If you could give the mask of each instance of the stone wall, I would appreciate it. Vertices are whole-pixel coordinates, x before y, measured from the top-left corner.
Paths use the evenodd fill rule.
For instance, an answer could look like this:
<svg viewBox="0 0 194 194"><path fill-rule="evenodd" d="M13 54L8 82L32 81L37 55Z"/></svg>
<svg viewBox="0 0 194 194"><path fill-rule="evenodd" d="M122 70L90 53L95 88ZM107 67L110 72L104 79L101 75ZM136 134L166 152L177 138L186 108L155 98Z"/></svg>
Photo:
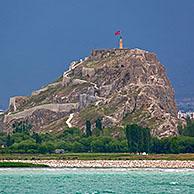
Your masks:
<svg viewBox="0 0 194 194"><path fill-rule="evenodd" d="M38 95L42 92L47 91L50 87L54 87L58 85L62 84L62 82L55 82L57 83L53 83L48 85L47 86L40 89L32 92L32 96Z"/></svg>
<svg viewBox="0 0 194 194"><path fill-rule="evenodd" d="M118 49L114 48L116 49L105 49L93 50L91 54L91 58L92 60L96 60L108 57L112 55L116 55L125 54L128 52L130 52L130 50L128 49Z"/></svg>
<svg viewBox="0 0 194 194"><path fill-rule="evenodd" d="M9 123L10 121L24 118L28 117L33 114L36 110L47 109L45 110L50 110L50 111L58 113L59 112L64 112L71 113L69 112L74 111L78 109L79 105L79 103L67 103L65 104L47 104L41 105L24 110L24 111L13 114L14 113L5 115L4 121L5 123Z"/></svg>
<svg viewBox="0 0 194 194"><path fill-rule="evenodd" d="M16 97L11 97L10 100L9 105L9 109L14 112L18 110L16 109L23 104L27 99L29 97L23 96L14 96Z"/></svg>

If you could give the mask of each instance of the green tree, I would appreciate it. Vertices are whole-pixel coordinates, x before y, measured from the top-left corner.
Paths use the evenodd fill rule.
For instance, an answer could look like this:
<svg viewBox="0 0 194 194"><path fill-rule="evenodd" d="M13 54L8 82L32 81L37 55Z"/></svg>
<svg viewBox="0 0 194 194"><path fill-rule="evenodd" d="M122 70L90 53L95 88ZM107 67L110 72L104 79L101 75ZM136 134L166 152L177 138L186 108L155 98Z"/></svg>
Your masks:
<svg viewBox="0 0 194 194"><path fill-rule="evenodd" d="M86 138L84 137L80 139L79 142L80 143L81 143L83 148L83 152L91 152L91 145L92 137L88 137Z"/></svg>
<svg viewBox="0 0 194 194"><path fill-rule="evenodd" d="M37 133L33 132L32 137L36 142L37 144L41 144L42 142L41 136Z"/></svg>
<svg viewBox="0 0 194 194"><path fill-rule="evenodd" d="M51 141L47 142L45 142L40 145L39 148L39 152L42 153L50 153L54 152L54 151L56 148L56 143Z"/></svg>
<svg viewBox="0 0 194 194"><path fill-rule="evenodd" d="M192 125L192 121L190 117L188 115L186 118L186 124L187 126L191 126Z"/></svg>
<svg viewBox="0 0 194 194"><path fill-rule="evenodd" d="M162 153L163 153L167 154L173 152L171 150L171 146L172 138L170 137L166 138L164 138L159 141L161 141L162 149Z"/></svg>
<svg viewBox="0 0 194 194"><path fill-rule="evenodd" d="M29 133L29 132L32 127L31 123L30 123L26 120L24 121L18 121L20 122L16 121L16 122L12 124L12 129L13 127L14 132L23 133Z"/></svg>
<svg viewBox="0 0 194 194"><path fill-rule="evenodd" d="M148 153L150 152L151 142L151 136L150 129L148 128L143 128L142 132L143 130L143 135L142 133L143 137L143 150L141 151Z"/></svg>
<svg viewBox="0 0 194 194"><path fill-rule="evenodd" d="M36 141L32 140L28 139L30 140L25 140L19 143L15 143L11 146L11 150L14 150L15 152L24 153L33 153L38 152L38 145L34 142Z"/></svg>
<svg viewBox="0 0 194 194"><path fill-rule="evenodd" d="M143 128L137 125L138 124L133 124L131 125L127 125L125 129L126 133L126 136L128 144L128 148L129 152L149 152L151 139L150 130L147 128Z"/></svg>
<svg viewBox="0 0 194 194"><path fill-rule="evenodd" d="M62 141L58 142L57 141L56 148L58 149L62 149L66 152L68 152L72 151L71 143Z"/></svg>
<svg viewBox="0 0 194 194"><path fill-rule="evenodd" d="M184 133L183 129L184 130L181 122L178 122L178 124L177 128L180 135L183 135L183 131Z"/></svg>
<svg viewBox="0 0 194 194"><path fill-rule="evenodd" d="M153 137L151 143L152 141L151 145L150 150L152 153L162 153L163 149L160 139L156 138L158 137Z"/></svg>
<svg viewBox="0 0 194 194"><path fill-rule="evenodd" d="M189 119L187 119L187 124L185 128L183 130L183 135L186 136L194 137L194 122Z"/></svg>
<svg viewBox="0 0 194 194"><path fill-rule="evenodd" d="M14 141L11 137L9 133L6 138L5 144L7 147L11 146L14 142Z"/></svg>
<svg viewBox="0 0 194 194"><path fill-rule="evenodd" d="M6 141L7 137L6 133L2 132L0 132L0 146L5 145L6 145Z"/></svg>
<svg viewBox="0 0 194 194"><path fill-rule="evenodd" d="M171 147L170 152L173 153L177 153L175 154L182 153L194 153L194 137L178 136L180 137L175 137L170 139Z"/></svg>
<svg viewBox="0 0 194 194"><path fill-rule="evenodd" d="M112 152L116 153L114 152L118 153L127 152L127 143L124 139L124 142L123 140L121 141L113 138L109 141L108 146L108 152Z"/></svg>
<svg viewBox="0 0 194 194"><path fill-rule="evenodd" d="M127 142L128 144L128 151L131 152L132 152L132 135L131 131L132 129L130 125L127 125L125 129Z"/></svg>
<svg viewBox="0 0 194 194"><path fill-rule="evenodd" d="M104 137L100 136L102 137L96 137L92 140L91 144L91 148L93 152L98 152L105 153L109 152L109 144L112 139L110 138L112 137Z"/></svg>
<svg viewBox="0 0 194 194"><path fill-rule="evenodd" d="M16 132L12 134L11 137L14 141L14 143L20 143L22 141L32 139L30 140L34 140L30 137L30 134L28 133L22 132L24 133L20 132Z"/></svg>
<svg viewBox="0 0 194 194"><path fill-rule="evenodd" d="M94 128L92 132L93 135L96 136L100 136L101 134L101 130L97 128Z"/></svg>
<svg viewBox="0 0 194 194"><path fill-rule="evenodd" d="M129 152L138 152L139 150L139 141L140 143L141 139L139 139L140 135L139 128L139 126L135 124L131 124L133 125L127 125L126 128L126 137L128 142L128 146Z"/></svg>
<svg viewBox="0 0 194 194"><path fill-rule="evenodd" d="M78 142L73 142L71 145L71 151L76 153L79 152L77 153L81 152L84 152L84 145Z"/></svg>
<svg viewBox="0 0 194 194"><path fill-rule="evenodd" d="M101 132L102 130L102 119L101 118L97 118L96 123L95 121L96 127L96 128L100 130Z"/></svg>
<svg viewBox="0 0 194 194"><path fill-rule="evenodd" d="M89 120L87 120L85 126L86 124L86 137L92 136L91 123Z"/></svg>

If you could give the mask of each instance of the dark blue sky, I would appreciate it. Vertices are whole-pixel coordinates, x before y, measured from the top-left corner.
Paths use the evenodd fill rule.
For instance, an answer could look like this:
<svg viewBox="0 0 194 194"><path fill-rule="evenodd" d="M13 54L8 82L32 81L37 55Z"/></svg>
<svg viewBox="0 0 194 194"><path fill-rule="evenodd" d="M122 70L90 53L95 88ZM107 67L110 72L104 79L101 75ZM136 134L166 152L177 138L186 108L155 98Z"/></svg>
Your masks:
<svg viewBox="0 0 194 194"><path fill-rule="evenodd" d="M108 48L116 46L116 40L113 33L117 30L121 30L123 34L125 47L132 48L140 48L155 52L162 63L166 68L177 97L183 97L194 96L194 81L193 77L194 71L194 0L188 0L103 0L16 0L0 0L0 65L1 69L0 74L0 108L6 108L10 96L19 95L29 95L33 89L37 89L43 85L54 80L61 75L71 61L88 56L93 48Z"/></svg>

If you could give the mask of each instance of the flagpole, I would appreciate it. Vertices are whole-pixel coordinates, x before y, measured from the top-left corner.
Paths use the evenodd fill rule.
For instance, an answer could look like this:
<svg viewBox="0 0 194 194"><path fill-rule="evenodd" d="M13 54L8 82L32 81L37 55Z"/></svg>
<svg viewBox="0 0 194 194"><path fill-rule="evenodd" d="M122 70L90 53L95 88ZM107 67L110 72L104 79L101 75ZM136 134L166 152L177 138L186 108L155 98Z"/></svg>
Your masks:
<svg viewBox="0 0 194 194"><path fill-rule="evenodd" d="M120 36L119 41L119 49L123 49L123 43L122 36Z"/></svg>
<svg viewBox="0 0 194 194"><path fill-rule="evenodd" d="M114 35L119 37L118 44L119 49L123 49L123 42L121 34L121 31L117 31L114 33L116 34Z"/></svg>

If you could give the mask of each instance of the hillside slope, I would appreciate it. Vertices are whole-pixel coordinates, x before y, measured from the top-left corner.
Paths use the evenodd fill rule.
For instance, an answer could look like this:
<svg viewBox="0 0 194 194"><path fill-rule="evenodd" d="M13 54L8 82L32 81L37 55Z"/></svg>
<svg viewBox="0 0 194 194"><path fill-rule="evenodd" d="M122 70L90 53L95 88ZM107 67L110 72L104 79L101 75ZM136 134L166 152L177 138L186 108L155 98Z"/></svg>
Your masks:
<svg viewBox="0 0 194 194"><path fill-rule="evenodd" d="M40 131L47 131L49 132L62 130L64 126L84 128L85 121L90 120L94 123L97 118L102 118L104 127L118 127L123 126L127 123L137 123L144 127L148 127L152 129L152 135L161 137L168 136L173 136L177 134L177 110L174 98L174 92L166 75L164 67L160 64L155 54L143 50L135 49L107 49L103 50L96 50L92 51L91 55L83 60L78 61L71 63L68 71L64 72L63 77L57 81L37 91L33 92L31 96L27 97L18 96L10 99L10 104L9 109L4 118L4 122L9 130L12 123L18 120L28 119L33 125L33 130Z"/></svg>

